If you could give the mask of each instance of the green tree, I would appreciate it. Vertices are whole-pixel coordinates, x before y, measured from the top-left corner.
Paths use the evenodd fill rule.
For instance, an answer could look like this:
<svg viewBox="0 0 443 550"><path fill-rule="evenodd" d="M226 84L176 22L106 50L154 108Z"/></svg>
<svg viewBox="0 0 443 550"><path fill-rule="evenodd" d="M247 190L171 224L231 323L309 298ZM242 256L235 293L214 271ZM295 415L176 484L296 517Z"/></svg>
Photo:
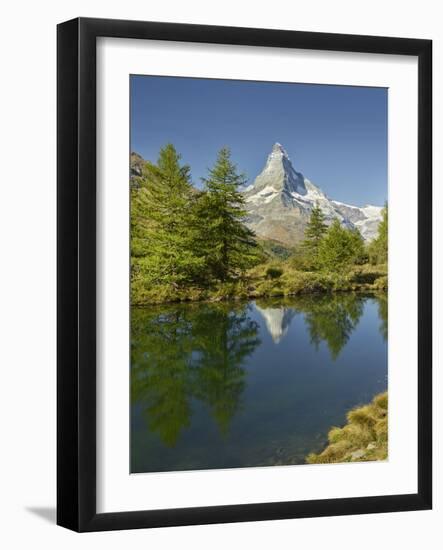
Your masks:
<svg viewBox="0 0 443 550"><path fill-rule="evenodd" d="M327 230L327 226L325 222L325 216L317 203L311 211L310 219L305 230L305 238L302 244L301 251L303 254L300 256L304 256L304 263L308 266L310 263L310 267L317 267L318 261L318 256L320 244Z"/></svg>
<svg viewBox="0 0 443 550"><path fill-rule="evenodd" d="M364 240L360 232L357 228L349 230L350 235L349 235L354 254L353 257L353 262L357 264L363 264L368 262L368 256Z"/></svg>
<svg viewBox="0 0 443 550"><path fill-rule="evenodd" d="M139 180L139 188L131 189L131 236L132 280L141 279L145 284L160 283L178 286L191 282L199 276L204 264L204 260L194 244L198 225L195 221L194 207L196 199L196 190L191 186L189 166L180 164L180 156L171 143L160 149L157 165L147 162L144 167L142 175Z"/></svg>
<svg viewBox="0 0 443 550"><path fill-rule="evenodd" d="M347 229L341 226L340 222L336 219L328 229L325 235L319 244L318 257L319 264L322 269L336 272L345 268L356 262L364 250L362 238L356 231Z"/></svg>
<svg viewBox="0 0 443 550"><path fill-rule="evenodd" d="M246 182L245 177L237 172L236 166L232 163L229 148L222 148L219 153L215 165L209 171L208 177L203 179L205 191L200 197L197 214L203 228L203 232L200 238L200 249L204 250L204 254L207 267L213 278L220 281L225 281L240 274L257 263L258 259L258 251L254 233L243 223L246 215L244 198L238 188Z"/></svg>
<svg viewBox="0 0 443 550"><path fill-rule="evenodd" d="M370 262L375 265L376 264L383 264L387 263L388 259L388 208L386 204L382 212L382 219L378 227L378 232L377 236L370 244L368 248Z"/></svg>

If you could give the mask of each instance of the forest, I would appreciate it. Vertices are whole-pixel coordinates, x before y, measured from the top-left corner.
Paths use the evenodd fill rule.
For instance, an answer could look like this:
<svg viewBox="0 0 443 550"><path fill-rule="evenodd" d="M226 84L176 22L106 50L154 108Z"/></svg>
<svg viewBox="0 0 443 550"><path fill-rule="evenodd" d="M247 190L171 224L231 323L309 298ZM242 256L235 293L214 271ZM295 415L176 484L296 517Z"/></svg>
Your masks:
<svg viewBox="0 0 443 550"><path fill-rule="evenodd" d="M314 207L305 230L304 240L290 248L275 242L258 239L245 223L247 216L242 188L246 183L246 177L237 169L228 148L222 148L199 189L192 184L190 167L181 161L181 157L172 144L167 144L161 149L156 163L144 162L138 175L131 179L131 305L201 300L216 301L266 297L291 296L316 292L359 291L387 291L387 245L388 211L385 205L377 237L368 244L363 239L358 230L345 228L337 219L328 227L320 207Z"/></svg>

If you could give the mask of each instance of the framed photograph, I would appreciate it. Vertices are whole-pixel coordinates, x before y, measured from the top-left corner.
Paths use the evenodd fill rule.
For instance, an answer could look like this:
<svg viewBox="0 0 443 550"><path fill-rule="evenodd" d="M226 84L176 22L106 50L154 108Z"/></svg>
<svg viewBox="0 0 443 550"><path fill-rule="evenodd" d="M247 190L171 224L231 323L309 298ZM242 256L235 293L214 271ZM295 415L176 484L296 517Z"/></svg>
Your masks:
<svg viewBox="0 0 443 550"><path fill-rule="evenodd" d="M431 170L432 44L430 40L80 18L58 25L58 524L76 532L430 509L432 505L431 266Z"/></svg>

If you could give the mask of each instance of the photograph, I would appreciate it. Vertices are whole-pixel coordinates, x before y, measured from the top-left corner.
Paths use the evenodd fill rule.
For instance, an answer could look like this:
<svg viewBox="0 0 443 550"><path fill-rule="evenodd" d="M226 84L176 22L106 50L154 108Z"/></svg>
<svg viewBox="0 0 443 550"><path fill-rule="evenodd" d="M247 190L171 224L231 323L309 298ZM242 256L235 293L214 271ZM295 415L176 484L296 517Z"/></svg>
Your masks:
<svg viewBox="0 0 443 550"><path fill-rule="evenodd" d="M130 75L131 318L131 473L371 461L388 459L387 326L388 257L387 150L387 89L379 88Z"/></svg>
<svg viewBox="0 0 443 550"><path fill-rule="evenodd" d="M130 75L130 299L131 315L130 386L131 390L130 473L135 473L377 461L388 460L388 227L387 134L388 92L387 88Z"/></svg>

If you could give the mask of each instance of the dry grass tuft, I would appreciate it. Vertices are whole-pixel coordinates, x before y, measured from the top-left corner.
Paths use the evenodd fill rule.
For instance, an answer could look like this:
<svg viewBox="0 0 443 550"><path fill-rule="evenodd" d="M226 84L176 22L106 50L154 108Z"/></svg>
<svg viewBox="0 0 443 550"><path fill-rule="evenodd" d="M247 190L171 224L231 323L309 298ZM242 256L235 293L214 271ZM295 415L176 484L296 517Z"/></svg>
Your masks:
<svg viewBox="0 0 443 550"><path fill-rule="evenodd" d="M388 455L388 394L387 392L376 395L371 403L351 410L347 416L348 422L343 428L333 427L328 434L329 445L319 454L310 453L306 460L309 464L322 463L353 462L386 460Z"/></svg>

